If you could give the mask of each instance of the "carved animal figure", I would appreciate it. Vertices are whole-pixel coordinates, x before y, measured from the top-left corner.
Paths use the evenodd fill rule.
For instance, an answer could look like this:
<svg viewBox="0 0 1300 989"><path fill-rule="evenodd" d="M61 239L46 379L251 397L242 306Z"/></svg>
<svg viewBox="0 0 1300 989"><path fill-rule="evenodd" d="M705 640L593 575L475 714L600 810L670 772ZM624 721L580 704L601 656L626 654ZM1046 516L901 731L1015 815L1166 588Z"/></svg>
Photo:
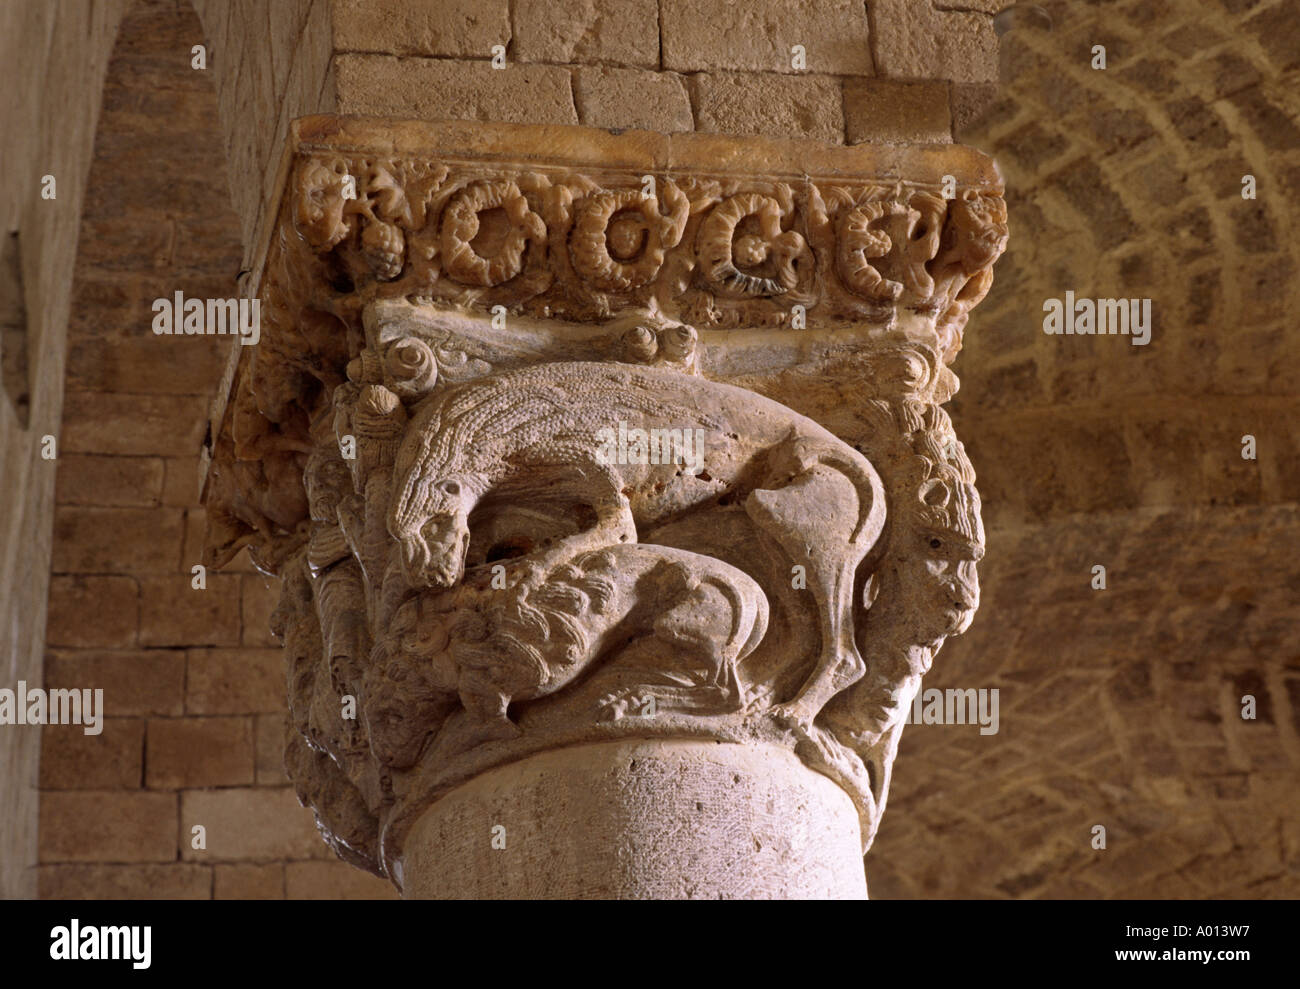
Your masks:
<svg viewBox="0 0 1300 989"><path fill-rule="evenodd" d="M419 595L399 608L387 636L384 667L375 669L366 690L365 711L374 749L393 767L412 765L426 736L448 712L447 698L458 696L469 717L466 745L518 735L508 715L509 704L552 695L592 671L593 663L609 655L609 664L599 671L606 694L598 703L598 716L610 721L627 712L629 698L655 698L657 712L724 713L740 709L746 698L735 667L764 637L768 620L767 600L755 581L739 570L713 557L652 545L620 545L577 556L546 572L525 558L506 563L503 587L489 568L478 568L451 592Z"/></svg>
<svg viewBox="0 0 1300 989"><path fill-rule="evenodd" d="M871 842L883 813L894 760L907 713L934 658L946 639L969 628L981 597L976 563L984 556L985 537L973 469L942 408L918 402L887 403L874 400L859 411L871 432L888 437L896 426L899 448L891 458L893 502L887 545L863 592L874 597L859 640L872 662L867 675L831 700L820 715L813 739L824 754L842 748L852 754L842 765L850 777L863 773L875 809L863 826L866 842ZM827 763L833 768L839 759L833 753Z"/></svg>
<svg viewBox="0 0 1300 989"><path fill-rule="evenodd" d="M815 667L793 699L772 711L785 724L809 724L828 699L861 677L866 668L854 642L852 592L856 570L881 533L885 516L885 492L876 471L862 455L813 421L750 391L664 369L609 363L570 362L541 365L478 379L429 398L418 409L396 458L389 531L400 543L405 574L412 585L450 587L460 580L469 543L471 513L494 501L533 504L546 500L594 515L594 524L537 552L542 568L581 552L637 541L639 532L705 506L740 502L761 531L771 537L805 573L818 608L823 642ZM692 461L640 440L674 430L703 440ZM628 441L610 454L611 431Z"/></svg>

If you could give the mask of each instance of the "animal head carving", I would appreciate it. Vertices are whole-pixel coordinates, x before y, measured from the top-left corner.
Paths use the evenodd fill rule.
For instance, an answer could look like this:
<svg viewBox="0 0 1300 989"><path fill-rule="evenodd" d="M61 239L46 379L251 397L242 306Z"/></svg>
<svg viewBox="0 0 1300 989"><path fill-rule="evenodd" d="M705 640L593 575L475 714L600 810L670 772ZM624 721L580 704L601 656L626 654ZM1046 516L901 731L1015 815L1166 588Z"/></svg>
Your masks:
<svg viewBox="0 0 1300 989"><path fill-rule="evenodd" d="M897 436L896 468L891 471L890 488L900 493L888 551L898 602L908 613L907 633L915 644L930 644L969 629L979 602L980 590L976 564L984 554L985 537L974 471L961 443L955 437L947 413L937 405L915 400L892 401L873 401L866 409L867 418L887 436Z"/></svg>
<svg viewBox="0 0 1300 989"><path fill-rule="evenodd" d="M991 266L1004 251L1008 241L1007 209L1004 199L979 195L954 201L951 206L951 229L950 238L953 253L958 253L964 274L971 275Z"/></svg>
<svg viewBox="0 0 1300 989"><path fill-rule="evenodd" d="M450 588L459 582L463 576L470 535L468 517L476 496L476 488L471 477L456 472L437 476L412 476L409 483L400 491L389 518L389 532L399 543L403 567L409 582L416 587Z"/></svg>
<svg viewBox="0 0 1300 989"><path fill-rule="evenodd" d="M911 561L908 567L922 601L917 614L923 616L924 634L936 638L963 633L970 626L979 603L980 590L976 564L984 553L984 535L980 514L980 500L974 485L957 477L954 471L940 467L934 476L922 483L917 494L918 505L909 513L913 545L905 549Z"/></svg>
<svg viewBox="0 0 1300 989"><path fill-rule="evenodd" d="M348 466L337 454L334 447L322 446L311 454L304 472L304 487L307 495L311 519L318 522L336 522L339 501L352 491L352 475Z"/></svg>
<svg viewBox="0 0 1300 989"><path fill-rule="evenodd" d="M345 194L345 165L340 161L327 164L312 159L299 172L297 178L297 195L295 199L294 225L314 251L324 252L333 248L348 236L350 228L345 215L348 198Z"/></svg>

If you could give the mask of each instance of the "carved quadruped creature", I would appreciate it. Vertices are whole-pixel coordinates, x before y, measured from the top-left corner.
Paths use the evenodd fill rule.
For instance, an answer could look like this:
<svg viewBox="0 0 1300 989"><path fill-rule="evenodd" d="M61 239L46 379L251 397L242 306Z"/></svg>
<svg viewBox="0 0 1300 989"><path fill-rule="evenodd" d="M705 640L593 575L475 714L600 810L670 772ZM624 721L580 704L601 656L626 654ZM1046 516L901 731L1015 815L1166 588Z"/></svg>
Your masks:
<svg viewBox="0 0 1300 989"><path fill-rule="evenodd" d="M740 501L754 522L804 568L820 614L822 641L815 667L793 699L773 711L779 720L808 725L831 695L859 678L866 668L854 641L852 588L858 566L879 537L885 518L884 488L874 468L860 453L811 420L752 392L663 368L574 362L546 364L484 378L431 397L417 412L397 457L389 530L400 545L408 581L415 587L451 587L461 578L470 535L469 514L492 500L544 498L584 506L596 517L593 525L533 554L543 570L575 554L638 541L638 532L704 506ZM616 428L651 435L655 429L704 430L703 470L693 474L678 458L648 456L643 449L624 458L603 455L602 431Z"/></svg>
<svg viewBox="0 0 1300 989"><path fill-rule="evenodd" d="M458 698L468 718L459 742L466 747L519 734L508 713L510 703L548 697L591 673L619 683L598 702L598 719L613 720L624 714L628 696L653 697L660 712L722 713L739 710L746 700L735 667L765 636L768 618L767 601L758 585L741 571L711 557L665 547L632 543L578 554L548 569L527 558L475 569L453 591L418 595L400 607L386 641L386 664L368 679L365 707L372 747L385 763L400 769L413 764L425 739L438 729Z"/></svg>
<svg viewBox="0 0 1300 989"><path fill-rule="evenodd" d="M928 401L908 399L895 401L869 400L857 409L866 433L878 439L868 446L882 465L892 498L890 520L861 591L866 615L858 630L858 645L868 660L867 674L829 700L812 725L796 729L796 750L806 763L830 776L854 796L860 810L865 849L871 845L884 812L893 765L908 709L945 638L967 630L980 600L976 565L984 553L984 536L974 472L943 408Z"/></svg>

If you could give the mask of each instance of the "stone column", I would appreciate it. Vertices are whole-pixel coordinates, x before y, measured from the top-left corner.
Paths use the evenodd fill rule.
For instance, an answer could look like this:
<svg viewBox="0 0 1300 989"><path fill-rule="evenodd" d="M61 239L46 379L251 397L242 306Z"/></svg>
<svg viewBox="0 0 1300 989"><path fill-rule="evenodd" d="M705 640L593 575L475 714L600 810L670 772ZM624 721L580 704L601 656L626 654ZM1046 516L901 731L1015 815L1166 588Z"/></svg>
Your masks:
<svg viewBox="0 0 1300 989"><path fill-rule="evenodd" d="M344 859L390 879L409 897L865 897L862 858L879 824L903 717L938 647L971 622L983 536L972 468L941 406L958 388L950 365L1007 237L1000 179L988 158L962 146L816 146L806 142L547 127L314 117L295 124L258 283L262 335L232 360L229 398L215 420L207 485L209 565L220 566L243 546L284 585L274 627L284 644L290 711L286 765L327 840Z"/></svg>

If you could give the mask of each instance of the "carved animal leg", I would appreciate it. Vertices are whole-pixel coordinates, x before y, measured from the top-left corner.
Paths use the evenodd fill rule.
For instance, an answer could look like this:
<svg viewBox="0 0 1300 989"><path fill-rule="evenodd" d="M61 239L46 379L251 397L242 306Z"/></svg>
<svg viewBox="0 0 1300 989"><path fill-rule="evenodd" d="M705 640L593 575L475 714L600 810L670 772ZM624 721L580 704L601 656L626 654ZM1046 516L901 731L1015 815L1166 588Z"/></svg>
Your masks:
<svg viewBox="0 0 1300 989"><path fill-rule="evenodd" d="M461 673L459 695L473 726L470 731L473 744L489 741L516 738L521 730L506 716L509 698L497 688L483 671L468 669Z"/></svg>
<svg viewBox="0 0 1300 989"><path fill-rule="evenodd" d="M614 691L600 700L598 721L615 721L630 717L649 717L662 713L689 713L699 715L726 714L739 709L734 691L714 686L691 686L687 687L639 684Z"/></svg>
<svg viewBox="0 0 1300 989"><path fill-rule="evenodd" d="M772 716L786 725L808 728L821 710L831 698L860 679L867 669L854 641L852 621L852 602L853 568L834 570L827 580L819 579L824 576L810 570L810 587L818 604L823 645L815 667L791 702L773 707Z"/></svg>
<svg viewBox="0 0 1300 989"><path fill-rule="evenodd" d="M654 636L641 639L623 651L619 660L627 667L622 674L636 678L634 683L614 691L600 701L604 720L643 714L652 699L654 712L688 712L698 714L724 714L742 709L745 701L743 685L736 671L737 660L758 644L767 625L766 601L757 586L737 587L727 580L713 575L698 577L685 563L673 561L656 568L658 599L674 602L668 610L653 616L650 628Z"/></svg>
<svg viewBox="0 0 1300 989"><path fill-rule="evenodd" d="M699 642L643 640L621 654L620 661L631 665L619 671L620 679L633 681L612 690L598 701L599 720L608 721L637 716L644 717L668 713L723 714L738 710L743 706L741 694L733 671L725 667L716 653L705 656ZM698 671L674 671L670 664L682 661L684 647L692 660L697 658L707 672L702 677ZM665 656L663 648L666 643L674 647L671 654Z"/></svg>
<svg viewBox="0 0 1300 989"><path fill-rule="evenodd" d="M762 529L778 541L796 563L804 567L820 618L822 646L814 669L791 702L773 708L773 716L783 723L807 728L828 700L864 675L866 666L854 642L852 592L856 569L869 547L850 538L857 524L861 494L841 471L816 463L783 488L755 490L745 502L746 511ZM808 521L809 506L816 506L830 522L818 524L814 533Z"/></svg>
<svg viewBox="0 0 1300 989"><path fill-rule="evenodd" d="M717 692L720 699L734 709L741 707L741 695L734 668L736 650L733 645L735 626L738 620L738 595L710 579L697 584L684 568L679 568L681 577L688 589L678 604L656 620L653 626L656 636L684 654L699 657L704 663L709 675L700 688ZM704 620L710 617L715 618L711 624Z"/></svg>
<svg viewBox="0 0 1300 989"><path fill-rule="evenodd" d="M545 578L550 570L584 553L624 544L636 544L637 532L629 501L619 492L596 503L597 523L591 528L563 538L544 550L530 556L530 580L534 583Z"/></svg>

